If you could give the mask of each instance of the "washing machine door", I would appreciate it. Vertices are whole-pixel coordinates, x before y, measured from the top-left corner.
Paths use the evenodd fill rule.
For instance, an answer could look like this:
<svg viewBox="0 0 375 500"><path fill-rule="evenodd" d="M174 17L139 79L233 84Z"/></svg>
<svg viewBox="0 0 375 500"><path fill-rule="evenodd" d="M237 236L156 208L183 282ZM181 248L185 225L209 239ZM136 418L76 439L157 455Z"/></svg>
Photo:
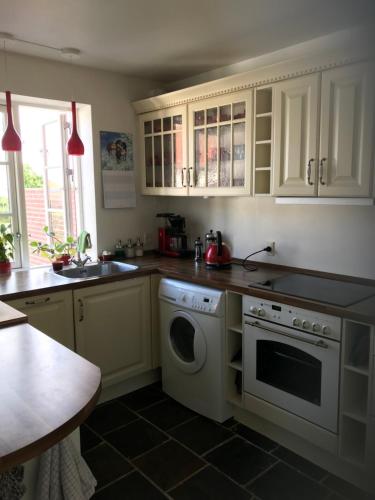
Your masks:
<svg viewBox="0 0 375 500"><path fill-rule="evenodd" d="M171 357L175 364L185 373L196 373L202 368L206 360L207 352L206 340L202 329L199 324L191 315L184 311L175 311L170 320L168 336L168 345Z"/></svg>

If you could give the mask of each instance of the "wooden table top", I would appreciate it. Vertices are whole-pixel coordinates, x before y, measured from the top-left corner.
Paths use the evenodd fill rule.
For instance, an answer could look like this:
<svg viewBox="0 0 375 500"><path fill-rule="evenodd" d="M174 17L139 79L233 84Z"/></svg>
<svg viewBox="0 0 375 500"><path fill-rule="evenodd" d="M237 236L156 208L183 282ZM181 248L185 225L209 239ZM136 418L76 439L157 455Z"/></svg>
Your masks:
<svg viewBox="0 0 375 500"><path fill-rule="evenodd" d="M27 316L23 313L17 310L2 302L0 302L0 328L13 325L27 322Z"/></svg>
<svg viewBox="0 0 375 500"><path fill-rule="evenodd" d="M101 376L99 368L26 323L0 329L0 472L26 461L40 454L69 434L87 418L95 406L99 396L101 387Z"/></svg>

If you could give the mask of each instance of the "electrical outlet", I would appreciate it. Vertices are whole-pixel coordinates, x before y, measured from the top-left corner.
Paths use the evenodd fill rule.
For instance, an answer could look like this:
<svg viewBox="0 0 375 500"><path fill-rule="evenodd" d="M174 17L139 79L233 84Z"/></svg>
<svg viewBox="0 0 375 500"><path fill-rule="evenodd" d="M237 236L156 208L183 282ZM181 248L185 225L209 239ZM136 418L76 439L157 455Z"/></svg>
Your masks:
<svg viewBox="0 0 375 500"><path fill-rule="evenodd" d="M268 255L273 256L275 255L275 242L267 242L266 247L271 247L271 250L267 252Z"/></svg>

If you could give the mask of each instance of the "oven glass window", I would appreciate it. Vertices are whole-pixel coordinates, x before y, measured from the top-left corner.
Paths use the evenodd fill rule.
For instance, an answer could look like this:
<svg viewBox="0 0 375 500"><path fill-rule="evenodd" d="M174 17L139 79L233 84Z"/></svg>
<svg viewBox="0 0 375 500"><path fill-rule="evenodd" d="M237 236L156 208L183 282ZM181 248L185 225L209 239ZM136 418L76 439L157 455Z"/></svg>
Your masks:
<svg viewBox="0 0 375 500"><path fill-rule="evenodd" d="M301 350L286 344L268 340L257 340L257 360L256 375L258 380L298 397L320 406L321 402L321 385L322 365L321 361Z"/></svg>
<svg viewBox="0 0 375 500"><path fill-rule="evenodd" d="M172 346L174 350L177 355L182 361L190 363L195 361L194 348L194 342L195 330L193 326L189 321L182 317L178 317L173 320L170 329L170 337Z"/></svg>

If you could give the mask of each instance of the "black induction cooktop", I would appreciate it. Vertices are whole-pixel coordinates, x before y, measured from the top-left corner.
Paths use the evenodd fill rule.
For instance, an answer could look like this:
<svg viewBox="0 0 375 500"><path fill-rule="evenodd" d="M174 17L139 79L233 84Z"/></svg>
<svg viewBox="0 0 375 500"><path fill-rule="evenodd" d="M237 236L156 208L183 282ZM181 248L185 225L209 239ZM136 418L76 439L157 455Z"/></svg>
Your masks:
<svg viewBox="0 0 375 500"><path fill-rule="evenodd" d="M285 276L261 282L250 282L249 287L260 288L297 297L313 300L342 307L347 307L375 295L375 287L364 285L350 283L342 281L300 274L291 274Z"/></svg>

